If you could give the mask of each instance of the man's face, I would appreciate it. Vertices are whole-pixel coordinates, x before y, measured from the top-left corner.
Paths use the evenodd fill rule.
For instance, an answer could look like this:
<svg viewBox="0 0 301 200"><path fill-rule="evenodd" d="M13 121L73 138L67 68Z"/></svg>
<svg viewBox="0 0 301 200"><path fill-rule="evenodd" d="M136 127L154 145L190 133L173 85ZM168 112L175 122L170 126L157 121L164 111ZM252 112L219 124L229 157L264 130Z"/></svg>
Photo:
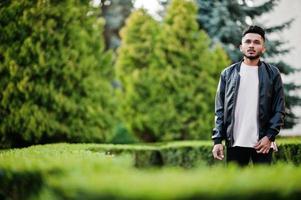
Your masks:
<svg viewBox="0 0 301 200"><path fill-rule="evenodd" d="M255 33L247 33L242 39L242 43L240 46L240 50L244 55L247 58L252 60L255 59L259 58L265 51L264 41L262 37L259 34Z"/></svg>

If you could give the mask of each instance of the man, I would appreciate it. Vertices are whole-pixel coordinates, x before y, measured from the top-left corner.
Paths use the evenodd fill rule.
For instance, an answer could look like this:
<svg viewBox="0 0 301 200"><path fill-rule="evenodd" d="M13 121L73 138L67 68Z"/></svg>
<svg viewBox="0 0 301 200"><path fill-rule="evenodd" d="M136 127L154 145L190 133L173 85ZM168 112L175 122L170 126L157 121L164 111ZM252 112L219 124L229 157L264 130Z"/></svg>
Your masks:
<svg viewBox="0 0 301 200"><path fill-rule="evenodd" d="M226 141L227 153L226 162L235 162L242 166L248 165L250 159L254 164L261 163L270 164L272 159L272 152L271 145L284 123L285 111L285 102L282 81L279 70L275 67L265 62L260 61L260 57L265 51L265 33L263 29L257 26L250 26L244 31L241 42L240 49L244 56L242 61L234 64L223 70L221 74L215 100L215 126L212 137L214 144L212 152L215 159L222 160L224 157L224 148L222 144L222 140Z"/></svg>

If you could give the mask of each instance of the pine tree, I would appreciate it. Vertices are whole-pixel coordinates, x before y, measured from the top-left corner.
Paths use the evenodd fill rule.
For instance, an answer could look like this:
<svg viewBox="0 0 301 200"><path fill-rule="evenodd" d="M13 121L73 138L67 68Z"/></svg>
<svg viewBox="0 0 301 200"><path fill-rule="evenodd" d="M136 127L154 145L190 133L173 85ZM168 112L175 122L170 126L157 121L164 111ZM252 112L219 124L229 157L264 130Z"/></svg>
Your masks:
<svg viewBox="0 0 301 200"><path fill-rule="evenodd" d="M122 111L123 118L134 133L141 139L145 141L163 141L185 139L208 139L211 131L211 125L213 121L213 113L209 112L213 107L214 97L219 73L224 65L229 63L225 53L218 47L214 49L210 49L210 40L204 31L199 31L198 25L196 19L196 6L190 1L186 1L174 0L168 10L163 22L159 27L159 31L155 39L151 36L158 31L151 31L139 24L149 24L150 19L143 21L142 17L137 17L135 22L132 15L124 29L124 36L128 36L134 33L130 38L122 38L122 44L120 48L120 52L117 63L125 63L129 66L125 69L125 64L117 65L116 69L123 72L120 78L124 87L123 99L127 102L127 112ZM123 60L128 58L133 49L139 49L140 54L129 62ZM147 37L154 39L146 42L140 42L143 37ZM156 28L152 29L155 25L150 25L149 29L156 30ZM148 36L143 36L148 32ZM124 43L124 41L132 41Z"/></svg>
<svg viewBox="0 0 301 200"><path fill-rule="evenodd" d="M98 13L89 6L89 2L85 2L77 0L65 0L61 1L49 0L39 0L33 1L22 0L18 1L6 1L0 3L0 16L1 20L0 31L0 120L0 140L1 146L21 146L48 142L67 141L72 142L105 141L109 134L113 120L113 110L112 91L109 77L112 78L110 54L104 52L104 47L102 36L104 20L96 17Z"/></svg>
<svg viewBox="0 0 301 200"><path fill-rule="evenodd" d="M258 20L261 15L272 11L280 0L270 0L258 6L253 6L251 1L241 0L243 1L235 1L215 0L211 1L205 0L197 0L199 8L198 15L198 20L201 28L205 30L213 40L213 41L221 43L233 62L239 61L242 57L238 47L241 40L241 34L248 25L252 23L262 26L266 30L268 39L266 43L267 50L264 55L265 59L279 68L280 72L286 75L293 73L297 70L280 59L282 55L289 53L289 49L285 47L286 42L278 39L269 39L269 34L276 32L281 32L291 26L292 20L286 22L272 27L267 27ZM285 128L292 128L296 123L297 117L292 111L292 107L301 105L301 98L296 95L295 91L301 87L293 83L286 83L284 84L286 99L286 109L287 115L285 121Z"/></svg>
<svg viewBox="0 0 301 200"><path fill-rule="evenodd" d="M143 110L146 110L145 106L150 106L146 103L149 98L149 90L151 90L152 76L148 76L151 64L154 59L154 52L158 30L158 23L142 9L140 9L133 12L126 21L126 26L121 30L120 34L122 39L121 41L121 45L118 50L118 55L115 66L117 78L120 81L121 89L118 94L119 98L119 104L118 111L120 118L130 134L142 129L146 116L143 115ZM143 96L145 101L140 101Z"/></svg>

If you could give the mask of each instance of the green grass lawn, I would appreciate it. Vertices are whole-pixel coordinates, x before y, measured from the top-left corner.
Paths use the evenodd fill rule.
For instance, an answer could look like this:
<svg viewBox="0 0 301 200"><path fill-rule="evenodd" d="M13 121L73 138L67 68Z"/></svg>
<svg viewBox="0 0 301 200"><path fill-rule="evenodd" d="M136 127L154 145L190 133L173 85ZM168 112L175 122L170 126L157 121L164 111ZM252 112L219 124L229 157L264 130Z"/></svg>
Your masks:
<svg viewBox="0 0 301 200"><path fill-rule="evenodd" d="M196 162L192 168L182 168L173 159L180 158L176 156L170 158L164 157L164 166L156 167L137 168L137 152L141 153L149 160L148 152L158 151L158 149L167 155L174 154L182 154L181 160L186 154L199 152L190 149L199 149L204 146L211 151L211 142L188 142L177 142L156 144L124 145L96 144L60 144L38 145L26 148L6 150L0 153L0 199L221 199L252 199L256 198L265 199L299 199L301 195L301 169L297 164L279 162L271 166L251 166L243 169L233 165L227 166L225 164L209 165L203 162ZM287 139L278 141L280 145L301 144L299 139L292 140ZM177 167L172 168L174 162ZM194 155L190 158L199 158Z"/></svg>

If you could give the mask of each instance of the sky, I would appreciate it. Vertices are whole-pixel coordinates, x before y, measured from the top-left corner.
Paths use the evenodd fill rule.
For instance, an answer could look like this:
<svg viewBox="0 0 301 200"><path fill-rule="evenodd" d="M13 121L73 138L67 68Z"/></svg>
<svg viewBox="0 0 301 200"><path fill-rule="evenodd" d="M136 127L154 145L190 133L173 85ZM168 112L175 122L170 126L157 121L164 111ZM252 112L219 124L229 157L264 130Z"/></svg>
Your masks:
<svg viewBox="0 0 301 200"><path fill-rule="evenodd" d="M151 12L156 10L160 8L160 5L157 0L135 0L134 7L138 8L143 7L151 11Z"/></svg>
<svg viewBox="0 0 301 200"><path fill-rule="evenodd" d="M145 8L148 12L150 14L155 18L159 18L161 17L157 14L157 10L158 11L162 10L162 6L159 4L158 0L135 0L134 3L134 7L137 8Z"/></svg>

